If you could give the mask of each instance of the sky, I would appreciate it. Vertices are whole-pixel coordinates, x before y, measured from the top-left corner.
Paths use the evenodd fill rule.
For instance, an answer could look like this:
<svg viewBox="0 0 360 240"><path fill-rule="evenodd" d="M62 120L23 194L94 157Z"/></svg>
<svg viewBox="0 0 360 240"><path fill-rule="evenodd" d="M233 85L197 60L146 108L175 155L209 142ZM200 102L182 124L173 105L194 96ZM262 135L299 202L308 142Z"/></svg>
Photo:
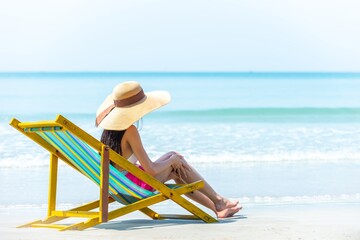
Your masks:
<svg viewBox="0 0 360 240"><path fill-rule="evenodd" d="M360 2L356 0L188 0L173 0L74 0L0 0L0 72L53 72L71 71L130 72L164 71L171 72L223 71L307 71L360 72Z"/></svg>

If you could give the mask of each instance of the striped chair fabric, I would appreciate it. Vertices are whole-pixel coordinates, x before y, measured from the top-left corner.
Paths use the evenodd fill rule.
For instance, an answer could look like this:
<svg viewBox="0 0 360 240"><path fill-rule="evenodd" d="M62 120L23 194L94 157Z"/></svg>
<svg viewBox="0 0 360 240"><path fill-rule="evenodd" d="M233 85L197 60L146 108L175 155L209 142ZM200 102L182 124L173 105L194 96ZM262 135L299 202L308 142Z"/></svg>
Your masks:
<svg viewBox="0 0 360 240"><path fill-rule="evenodd" d="M79 139L68 131L64 130L60 127L43 127L41 128L27 128L23 130L26 132L35 132L46 141L54 147L66 157L79 171L98 185L100 185L100 163L101 155L86 143ZM152 192L142 188L131 181L125 176L126 172L121 172L110 164L109 185L109 194L117 201L126 205L151 196L154 196L158 192Z"/></svg>

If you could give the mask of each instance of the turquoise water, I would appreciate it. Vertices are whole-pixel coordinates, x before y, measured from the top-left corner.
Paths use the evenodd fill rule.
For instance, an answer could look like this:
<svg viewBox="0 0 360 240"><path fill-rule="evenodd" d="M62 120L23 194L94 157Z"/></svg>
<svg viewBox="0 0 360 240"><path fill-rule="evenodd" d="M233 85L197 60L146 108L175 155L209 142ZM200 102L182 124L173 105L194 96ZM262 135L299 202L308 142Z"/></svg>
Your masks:
<svg viewBox="0 0 360 240"><path fill-rule="evenodd" d="M343 202L360 202L360 74L354 73L150 73L35 73L20 74L2 73L0 79L0 186L9 193L0 197L0 206L10 206L17 194L8 187L14 184L24 192L23 198L18 198L16 204L46 204L46 190L48 155L45 151L8 126L9 121L13 116L22 121L53 119L59 112L99 139L102 130L94 128L94 117L96 109L117 83L127 80L135 80L141 83L145 91L166 90L172 94L172 102L165 107L145 117L140 125L144 145L151 158L155 159L169 150L179 151L206 176L213 185L222 190L225 195L253 203L293 203L338 201ZM67 170L66 166L61 166L65 178L61 184L62 188L80 194L68 195L59 199L60 203L70 203L87 200L89 192L96 196L97 190L88 181ZM85 190L72 185L74 179L86 186Z"/></svg>
<svg viewBox="0 0 360 240"><path fill-rule="evenodd" d="M166 111L211 109L282 108L360 108L360 74L290 74L270 73L266 74L246 73L231 73L175 74L163 74L159 73L145 74L100 74L81 73L75 74L47 74L0 74L0 108L3 113L17 114L22 113L30 114L47 113L87 113L93 114L105 96L110 93L115 85L122 81L133 80L140 81L146 91L159 90L168 90L172 96L172 103L161 110Z"/></svg>

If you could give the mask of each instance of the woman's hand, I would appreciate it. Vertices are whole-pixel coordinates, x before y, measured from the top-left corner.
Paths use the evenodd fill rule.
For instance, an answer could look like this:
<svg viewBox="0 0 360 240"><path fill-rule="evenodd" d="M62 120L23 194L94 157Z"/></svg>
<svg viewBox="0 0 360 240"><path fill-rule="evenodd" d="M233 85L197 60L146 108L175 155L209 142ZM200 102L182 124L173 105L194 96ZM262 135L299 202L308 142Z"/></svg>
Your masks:
<svg viewBox="0 0 360 240"><path fill-rule="evenodd" d="M177 153L175 153L170 157L173 162L174 163L170 166L174 169L172 171L184 182L185 182L182 177L183 175L186 179L187 177L187 171L191 171L191 169L187 162L185 160L183 156Z"/></svg>

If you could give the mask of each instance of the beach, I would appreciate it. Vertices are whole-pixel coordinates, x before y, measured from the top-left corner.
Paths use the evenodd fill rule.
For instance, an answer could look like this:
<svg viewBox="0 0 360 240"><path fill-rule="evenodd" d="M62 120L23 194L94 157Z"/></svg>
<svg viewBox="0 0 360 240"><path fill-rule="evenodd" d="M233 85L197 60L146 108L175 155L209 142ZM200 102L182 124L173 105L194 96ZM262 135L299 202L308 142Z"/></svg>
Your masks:
<svg viewBox="0 0 360 240"><path fill-rule="evenodd" d="M360 74L295 74L205 73L201 74L153 73L130 74L120 73L53 73L19 74L0 74L0 164L0 227L1 239L142 239L193 239L201 238L214 239L360 239L360 174ZM153 221L138 211L86 230L60 232L54 229L15 228L20 225L46 217L49 167L49 153L7 125L13 117L21 121L54 120L57 114L62 114L94 137L100 139L101 129L94 128L94 115L97 107L117 82L137 79L148 91L166 89L172 94L172 102L160 110L150 114L140 121L138 126L146 151L151 159L156 159L169 150L180 152L221 195L240 201L244 208L237 215L214 224L208 224L198 221L169 220ZM60 161L58 181L57 209L64 210L98 199L99 192L97 185ZM154 206L159 212L175 214L185 213L183 209L167 201ZM56 89L51 96L38 87L43 85L50 89ZM17 84L31 91L26 94L18 89ZM115 209L117 203L113 203L109 209ZM68 219L65 224L77 221Z"/></svg>
<svg viewBox="0 0 360 240"><path fill-rule="evenodd" d="M208 224L199 221L177 220L150 220L140 213L135 213L83 231L71 231L61 232L54 229L14 228L25 222L40 218L46 213L46 208L16 209L0 210L1 222L0 226L1 238L6 240L25 239L31 240L40 239L47 239L51 240L62 239L147 239L261 239L327 239L331 240L354 239L360 239L360 223L357 218L360 214L360 204L347 206L334 204L323 206L313 205L291 206L268 206L244 208L241 213L232 218L222 220L218 223Z"/></svg>
<svg viewBox="0 0 360 240"><path fill-rule="evenodd" d="M314 0L226 1L219 0L147 1L102 1L74 0L53 1L34 0L30 1L0 1L0 240L184 240L360 240L360 1L353 0L339 1Z"/></svg>

